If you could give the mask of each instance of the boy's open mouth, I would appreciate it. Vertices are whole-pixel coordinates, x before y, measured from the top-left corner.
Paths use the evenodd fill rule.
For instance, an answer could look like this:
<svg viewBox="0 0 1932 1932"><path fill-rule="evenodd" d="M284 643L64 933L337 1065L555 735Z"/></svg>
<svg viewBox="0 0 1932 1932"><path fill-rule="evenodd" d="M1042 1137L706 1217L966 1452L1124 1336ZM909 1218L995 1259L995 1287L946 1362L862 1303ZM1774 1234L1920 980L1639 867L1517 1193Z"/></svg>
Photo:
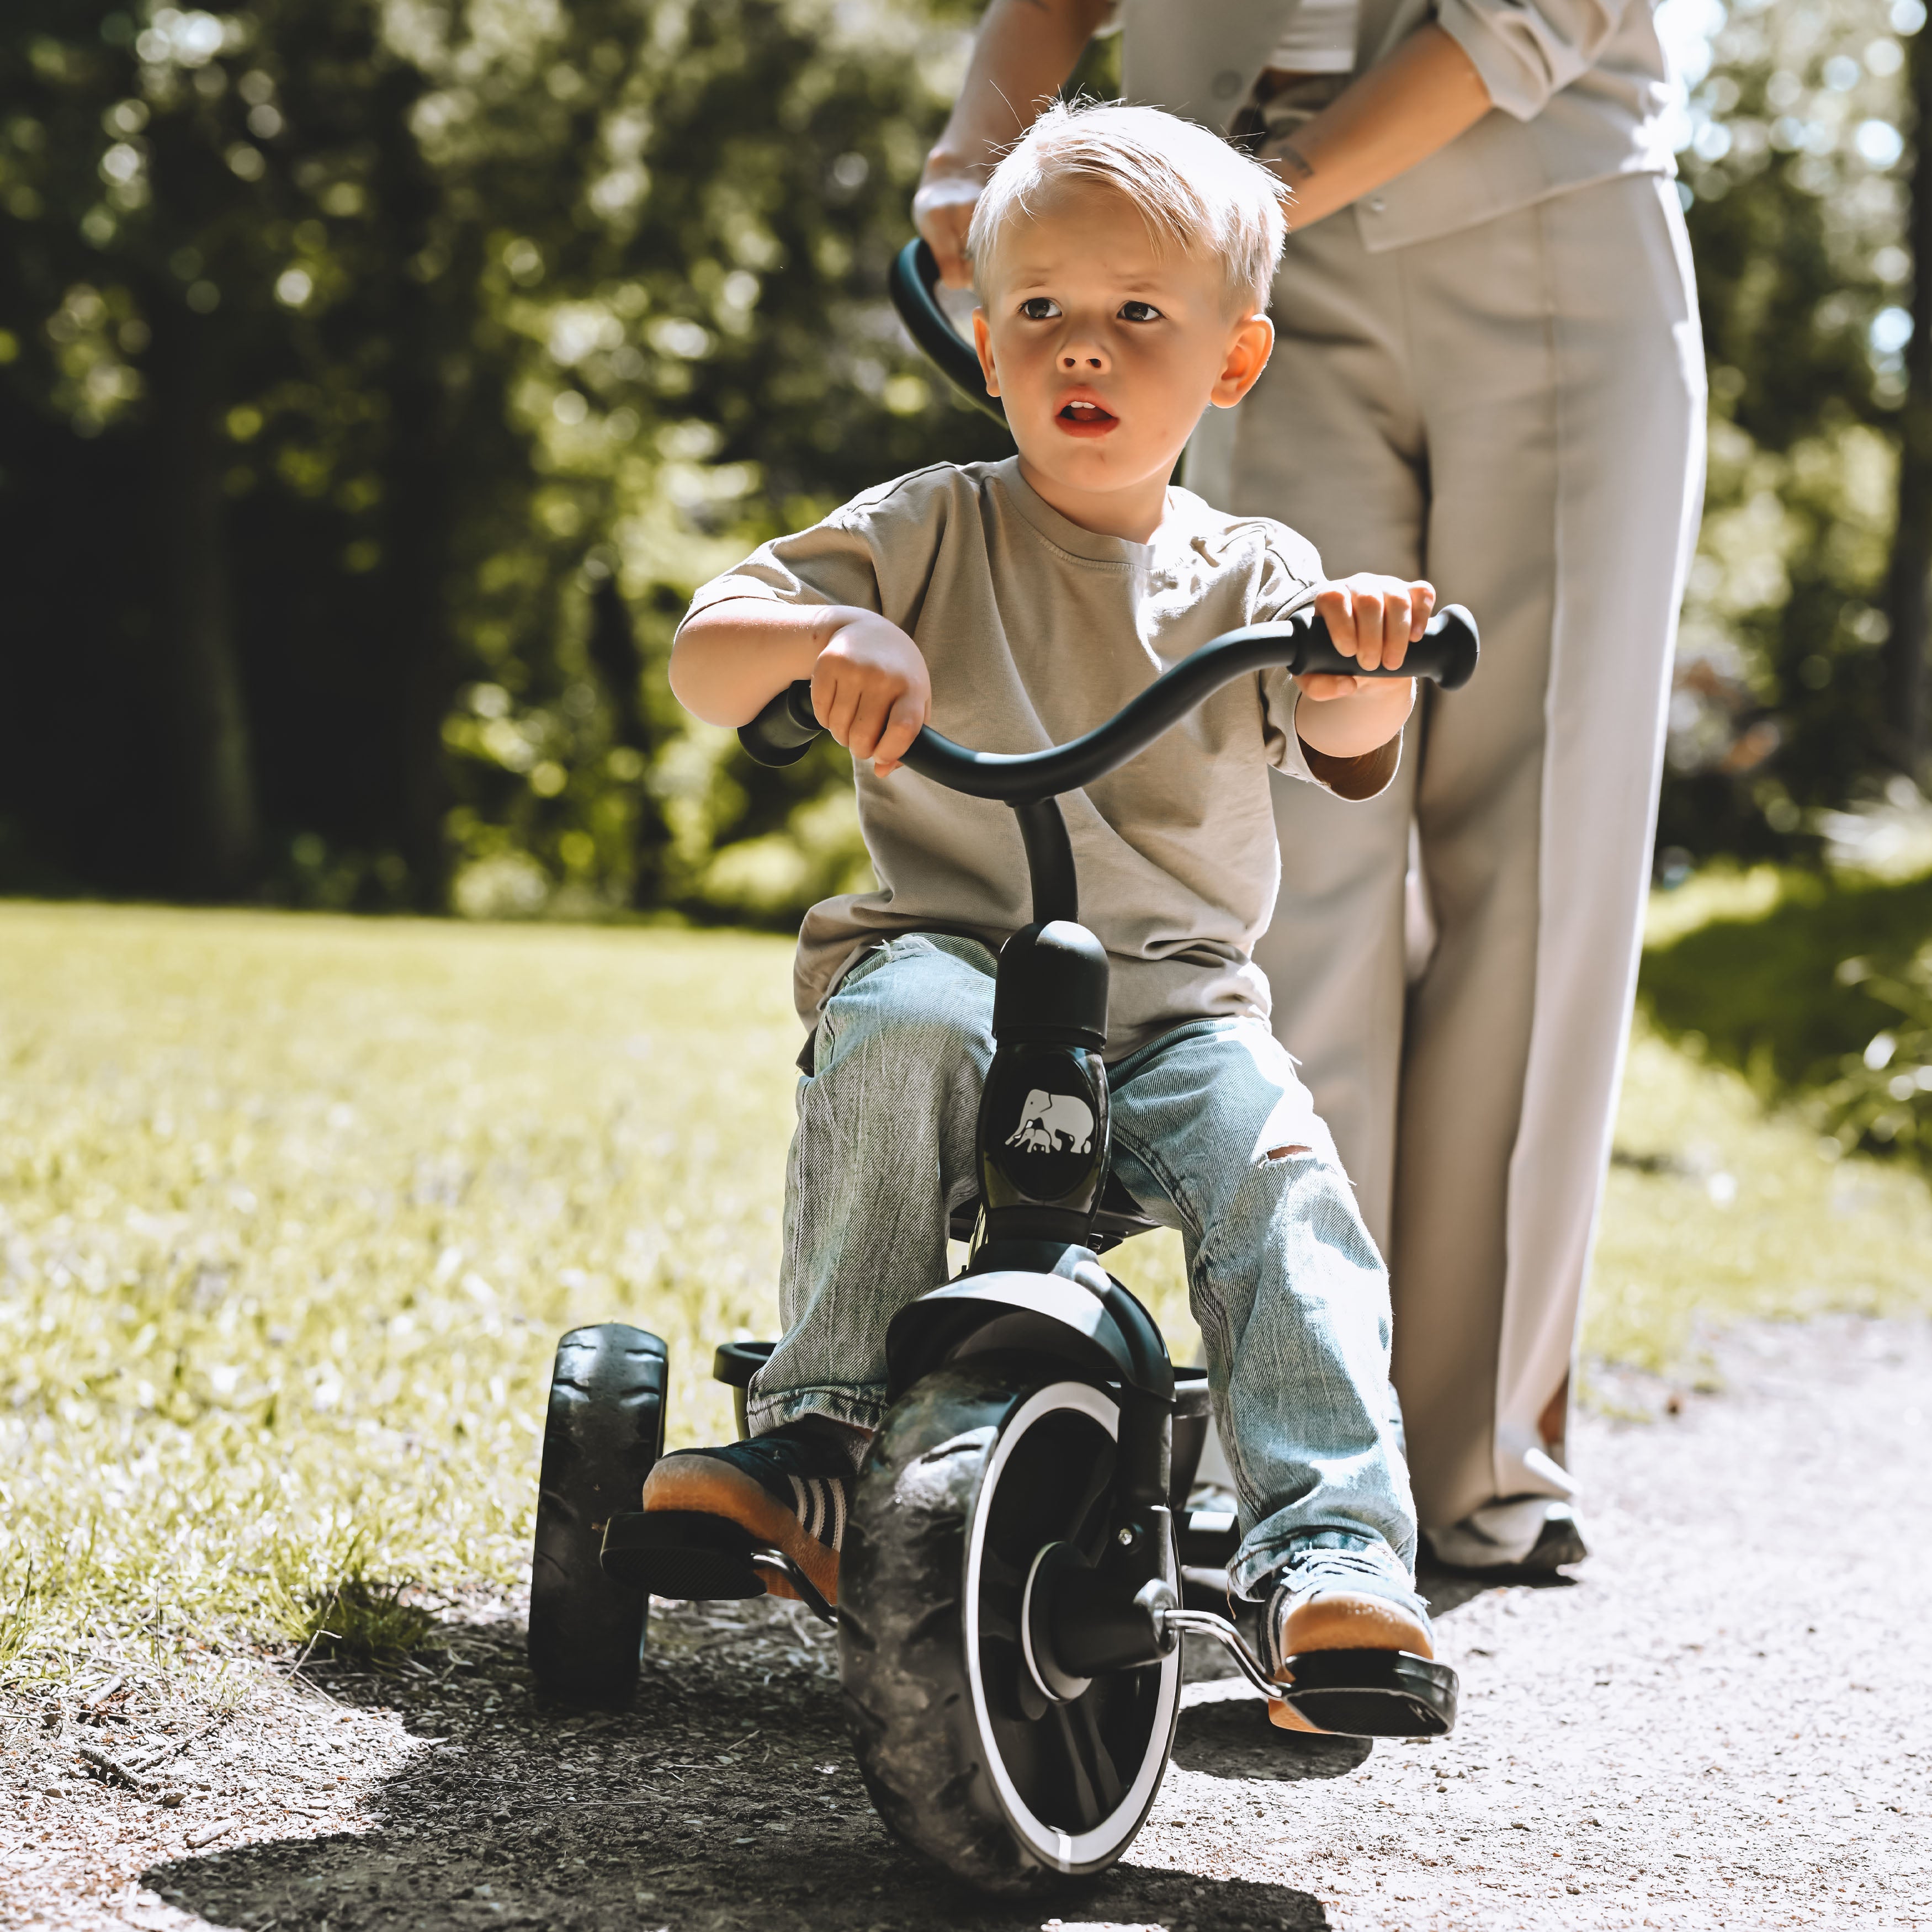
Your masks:
<svg viewBox="0 0 1932 1932"><path fill-rule="evenodd" d="M1105 435L1118 426L1118 418L1100 403L1088 398L1070 398L1057 412L1056 421L1064 431L1076 436L1090 438Z"/></svg>

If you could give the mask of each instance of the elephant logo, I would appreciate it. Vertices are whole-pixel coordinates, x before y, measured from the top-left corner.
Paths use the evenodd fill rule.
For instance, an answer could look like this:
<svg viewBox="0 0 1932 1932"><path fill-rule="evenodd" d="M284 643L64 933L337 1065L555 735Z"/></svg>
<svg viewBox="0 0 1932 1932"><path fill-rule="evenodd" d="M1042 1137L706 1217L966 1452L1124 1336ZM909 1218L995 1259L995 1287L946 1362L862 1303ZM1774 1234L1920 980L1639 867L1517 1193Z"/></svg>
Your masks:
<svg viewBox="0 0 1932 1932"><path fill-rule="evenodd" d="M1078 1097L1034 1089L1029 1093L1015 1131L1006 1138L1006 1145L1042 1154L1085 1154L1092 1150L1094 1115L1085 1101Z"/></svg>

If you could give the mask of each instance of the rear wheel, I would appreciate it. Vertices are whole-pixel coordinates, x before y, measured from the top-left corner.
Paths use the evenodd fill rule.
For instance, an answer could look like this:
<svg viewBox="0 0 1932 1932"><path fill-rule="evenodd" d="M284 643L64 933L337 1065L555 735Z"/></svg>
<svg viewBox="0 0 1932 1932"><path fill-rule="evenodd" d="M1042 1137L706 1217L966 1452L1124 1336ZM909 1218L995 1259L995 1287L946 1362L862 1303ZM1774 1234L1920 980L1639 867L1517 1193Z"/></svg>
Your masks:
<svg viewBox="0 0 1932 1932"><path fill-rule="evenodd" d="M527 1654L542 1690L568 1702L602 1706L621 1706L634 1691L645 1634L649 1596L606 1575L598 1560L605 1528L612 1514L637 1509L643 1481L663 1449L666 1346L653 1334L610 1322L572 1330L561 1338L555 1359L546 1420L532 1560Z"/></svg>
<svg viewBox="0 0 1932 1932"><path fill-rule="evenodd" d="M1071 1702L1052 1702L1037 1684L1023 1652L1028 1582L1042 1550L1062 1541L1096 1560L1106 1534L1118 1411L1106 1391L1074 1380L1040 1386L994 1366L944 1369L915 1385L887 1418L858 1484L841 1570L840 1641L844 1681L862 1772L881 1817L897 1834L970 1882L992 1891L1023 1892L1107 1868L1126 1850L1154 1804L1171 1750L1180 1687L1180 1651L1153 1665L1102 1674Z"/></svg>

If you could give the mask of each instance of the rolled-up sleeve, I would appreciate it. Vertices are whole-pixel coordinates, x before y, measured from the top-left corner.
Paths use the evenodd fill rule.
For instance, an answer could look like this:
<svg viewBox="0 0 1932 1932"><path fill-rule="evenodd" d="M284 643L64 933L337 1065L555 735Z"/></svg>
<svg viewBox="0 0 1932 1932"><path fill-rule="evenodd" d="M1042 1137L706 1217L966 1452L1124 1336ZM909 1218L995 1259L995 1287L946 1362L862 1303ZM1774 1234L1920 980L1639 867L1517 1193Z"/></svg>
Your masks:
<svg viewBox="0 0 1932 1932"><path fill-rule="evenodd" d="M1630 4L1648 4L1648 0L1438 0L1437 23L1461 46L1478 70L1494 105L1521 122L1532 119L1553 95L1588 71Z"/></svg>

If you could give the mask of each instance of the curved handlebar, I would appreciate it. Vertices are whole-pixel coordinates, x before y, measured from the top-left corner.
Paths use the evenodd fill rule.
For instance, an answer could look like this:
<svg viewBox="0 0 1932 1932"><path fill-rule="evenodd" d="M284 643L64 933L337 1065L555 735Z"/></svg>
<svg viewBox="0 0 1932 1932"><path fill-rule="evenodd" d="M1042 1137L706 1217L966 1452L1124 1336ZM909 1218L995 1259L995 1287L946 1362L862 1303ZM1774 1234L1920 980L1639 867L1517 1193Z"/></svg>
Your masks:
<svg viewBox="0 0 1932 1932"><path fill-rule="evenodd" d="M908 242L895 258L888 277L889 292L894 305L915 342L964 398L1005 424L1004 404L986 392L982 373L976 352L954 329L935 298L940 272L933 250L922 238Z"/></svg>
<svg viewBox="0 0 1932 1932"><path fill-rule="evenodd" d="M924 727L904 755L905 764L936 782L968 795L1016 802L1052 797L1090 783L1138 754L1214 690L1244 674L1277 667L1292 673L1424 677L1450 691L1465 685L1476 669L1480 645L1474 620L1462 607L1450 605L1432 617L1422 638L1411 645L1400 670L1365 673L1334 646L1323 620L1307 610L1282 622L1249 627L1218 637L1168 670L1108 721L1066 745L1033 753L1006 754L973 752ZM763 764L780 766L795 763L821 728L813 712L809 682L801 680L778 694L738 735L748 754Z"/></svg>

